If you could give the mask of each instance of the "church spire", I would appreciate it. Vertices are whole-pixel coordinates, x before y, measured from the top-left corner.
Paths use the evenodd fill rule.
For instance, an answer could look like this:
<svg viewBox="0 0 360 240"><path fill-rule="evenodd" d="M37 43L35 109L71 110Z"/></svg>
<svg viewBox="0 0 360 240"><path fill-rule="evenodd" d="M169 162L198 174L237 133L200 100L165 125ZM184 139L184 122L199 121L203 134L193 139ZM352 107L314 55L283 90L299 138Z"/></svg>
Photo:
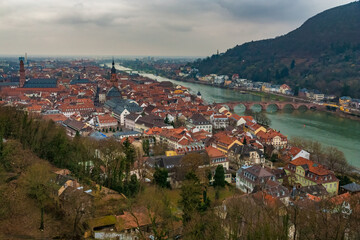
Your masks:
<svg viewBox="0 0 360 240"><path fill-rule="evenodd" d="M116 74L115 63L114 62L114 58L113 58L111 72L111 74Z"/></svg>
<svg viewBox="0 0 360 240"><path fill-rule="evenodd" d="M117 82L116 68L115 67L114 59L113 57L111 72L111 82L115 83L116 82Z"/></svg>

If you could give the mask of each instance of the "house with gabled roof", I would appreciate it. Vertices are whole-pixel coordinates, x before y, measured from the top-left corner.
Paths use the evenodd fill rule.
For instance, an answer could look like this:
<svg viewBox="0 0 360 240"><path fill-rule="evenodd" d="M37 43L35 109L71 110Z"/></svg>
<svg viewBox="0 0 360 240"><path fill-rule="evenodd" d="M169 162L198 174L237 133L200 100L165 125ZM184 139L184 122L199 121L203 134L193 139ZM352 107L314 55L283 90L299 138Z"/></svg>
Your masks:
<svg viewBox="0 0 360 240"><path fill-rule="evenodd" d="M130 130L134 130L135 128L135 124L137 120L141 117L141 114L133 113L128 114L130 115L125 116L124 120L124 124L125 128L129 129Z"/></svg>
<svg viewBox="0 0 360 240"><path fill-rule="evenodd" d="M219 132L214 135L213 136L210 140L211 141L211 145L216 148L222 152L226 155L227 155L229 150L234 144L243 145L239 140L238 138L232 136L228 136L230 135L226 132L224 130L223 132Z"/></svg>
<svg viewBox="0 0 360 240"><path fill-rule="evenodd" d="M80 121L75 120L70 118L66 119L68 120L63 121L63 123L62 123L66 130L68 136L74 137L78 132L81 135L83 135L86 130L85 131L86 125L86 124Z"/></svg>
<svg viewBox="0 0 360 240"><path fill-rule="evenodd" d="M141 113L143 110L135 101L127 99L123 99L115 98L105 102L104 107L109 110L112 111L114 117L119 121L121 125L124 125L124 118L131 113Z"/></svg>
<svg viewBox="0 0 360 240"><path fill-rule="evenodd" d="M291 91L291 88L286 84L282 84L279 89L280 93L285 94L289 91Z"/></svg>
<svg viewBox="0 0 360 240"><path fill-rule="evenodd" d="M227 158L224 153L223 153L219 150L211 146L209 146L205 148L205 149L207 153L210 158L210 166L215 166L222 165L227 171L229 168L229 162Z"/></svg>
<svg viewBox="0 0 360 240"><path fill-rule="evenodd" d="M256 164L265 163L265 157L263 152L258 149L255 148L250 145L243 145L235 144L229 149L228 154L229 160L238 165L251 165Z"/></svg>
<svg viewBox="0 0 360 240"><path fill-rule="evenodd" d="M100 115L96 116L97 124L98 122L98 127L101 129L116 128L118 126L118 122L116 118L113 117L108 114L104 114L106 115Z"/></svg>
<svg viewBox="0 0 360 240"><path fill-rule="evenodd" d="M187 124L187 128L194 128L193 132L194 131L199 131L203 130L212 133L212 124L201 114L197 113L195 114L194 114L188 119Z"/></svg>
<svg viewBox="0 0 360 240"><path fill-rule="evenodd" d="M299 157L303 157L303 158L311 160L310 159L310 153L300 148L296 147L292 147L294 146L290 147L286 150L287 154L291 159L289 160L293 160Z"/></svg>
<svg viewBox="0 0 360 240"><path fill-rule="evenodd" d="M334 195L338 194L339 184L339 179L336 178L335 173L327 169L322 165L309 160L302 157L299 157L286 165L284 169L289 179L289 182L294 185L307 186L312 185L316 185L320 184L324 186L329 193L329 194Z"/></svg>
<svg viewBox="0 0 360 240"><path fill-rule="evenodd" d="M163 118L153 114L148 114L150 115L145 115L138 118L137 119L135 122L135 130L138 131L143 132L149 129L154 127L163 128L173 128L173 126L169 125L164 123L164 119Z"/></svg>
<svg viewBox="0 0 360 240"><path fill-rule="evenodd" d="M259 165L255 165L251 166L244 166L239 169L236 174L236 187L242 191L246 193L252 193L256 186L263 188L265 187L267 181L270 180L275 181L275 175L273 174L265 168Z"/></svg>
<svg viewBox="0 0 360 240"><path fill-rule="evenodd" d="M210 117L210 121L213 126L214 129L225 129L229 124L229 120L227 116L223 114L212 114Z"/></svg>
<svg viewBox="0 0 360 240"><path fill-rule="evenodd" d="M261 143L266 145L270 145L274 147L276 149L281 149L286 148L287 144L287 137L280 133L272 129L268 129L270 130L266 131L267 132L259 131L256 135Z"/></svg>
<svg viewBox="0 0 360 240"><path fill-rule="evenodd" d="M258 124L254 121L250 121L245 119L246 121L246 123L244 125L244 131L250 132L251 134L255 135L259 133L260 132L266 132L266 128L263 126L259 124Z"/></svg>

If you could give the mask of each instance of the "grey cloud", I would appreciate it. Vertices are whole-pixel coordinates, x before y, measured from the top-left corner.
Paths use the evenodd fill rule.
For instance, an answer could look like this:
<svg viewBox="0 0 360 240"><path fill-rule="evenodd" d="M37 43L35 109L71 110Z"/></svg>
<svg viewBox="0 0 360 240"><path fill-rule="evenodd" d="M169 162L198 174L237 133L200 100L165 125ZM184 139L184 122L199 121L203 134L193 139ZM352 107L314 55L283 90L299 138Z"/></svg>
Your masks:
<svg viewBox="0 0 360 240"><path fill-rule="evenodd" d="M271 1L267 0L259 0L255 1L251 0L227 0L225 1L217 1L220 7L227 11L232 16L239 19L248 20L257 22L262 21L296 21L300 19L305 11L309 8L309 1L291 0L275 0Z"/></svg>
<svg viewBox="0 0 360 240"><path fill-rule="evenodd" d="M115 21L117 17L113 15L107 14L103 14L98 16L94 16L81 14L66 14L55 18L53 21L56 23L60 24L77 25L94 24L100 26L105 26L112 25L114 21Z"/></svg>
<svg viewBox="0 0 360 240"><path fill-rule="evenodd" d="M63 52L96 54L159 55L208 55L218 50L222 51L249 40L254 40L281 35L301 25L305 20L313 15L330 7L346 3L353 0L214 0L63 0L59 1L39 0L35 1L23 0L0 0L0 52L7 53L18 51L18 38L26 39L22 47L28 51L45 54L57 51Z"/></svg>
<svg viewBox="0 0 360 240"><path fill-rule="evenodd" d="M188 32L192 31L193 27L191 25L181 24L165 23L164 25L169 31L184 32Z"/></svg>

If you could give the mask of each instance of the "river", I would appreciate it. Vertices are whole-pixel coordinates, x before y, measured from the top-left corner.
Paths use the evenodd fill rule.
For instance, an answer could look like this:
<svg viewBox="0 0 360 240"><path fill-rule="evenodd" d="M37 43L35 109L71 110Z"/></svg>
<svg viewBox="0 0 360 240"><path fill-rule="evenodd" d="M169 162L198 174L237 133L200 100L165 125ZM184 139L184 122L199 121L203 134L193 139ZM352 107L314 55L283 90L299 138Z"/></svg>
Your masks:
<svg viewBox="0 0 360 240"><path fill-rule="evenodd" d="M333 146L344 152L345 157L351 165L360 168L360 122L354 120L342 118L333 114L324 112L308 110L309 111L283 111L266 112L271 121L271 127L278 130L289 138L296 136L317 141L327 146ZM156 76L152 74L141 73L140 75L160 81L169 81L187 87L194 93L200 91L204 100L210 103L214 102L243 101L257 101L261 99L259 96L248 94L242 94L236 90L219 88L200 84L183 82ZM239 114L243 113L243 108L237 106L234 111ZM115 67L120 70L130 70L125 67Z"/></svg>

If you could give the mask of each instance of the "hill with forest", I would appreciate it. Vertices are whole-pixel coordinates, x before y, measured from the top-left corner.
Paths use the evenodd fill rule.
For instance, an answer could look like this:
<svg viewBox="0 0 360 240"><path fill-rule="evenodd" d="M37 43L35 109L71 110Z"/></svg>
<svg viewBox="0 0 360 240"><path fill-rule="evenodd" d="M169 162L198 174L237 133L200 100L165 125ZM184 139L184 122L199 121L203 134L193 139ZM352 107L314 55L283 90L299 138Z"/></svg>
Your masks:
<svg viewBox="0 0 360 240"><path fill-rule="evenodd" d="M327 10L309 19L297 29L285 35L271 39L250 42L236 46L222 54L217 54L202 60L197 61L191 65L198 68L201 74L232 74L237 73L240 77L258 81L269 82L281 84L286 83L293 87L316 89L320 90L327 94L346 95L359 98L360 94L360 2L359 1Z"/></svg>

